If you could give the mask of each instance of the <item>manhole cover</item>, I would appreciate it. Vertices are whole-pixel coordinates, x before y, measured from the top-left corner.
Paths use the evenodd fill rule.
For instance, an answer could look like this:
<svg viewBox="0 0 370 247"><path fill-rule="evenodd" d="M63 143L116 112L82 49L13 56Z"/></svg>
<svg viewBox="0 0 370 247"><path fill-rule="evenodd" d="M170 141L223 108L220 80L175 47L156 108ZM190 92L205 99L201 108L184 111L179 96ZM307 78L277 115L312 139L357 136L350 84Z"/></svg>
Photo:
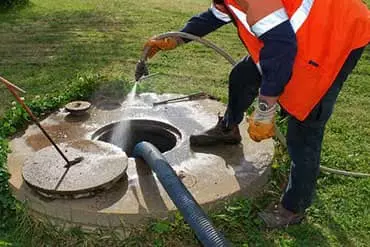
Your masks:
<svg viewBox="0 0 370 247"><path fill-rule="evenodd" d="M58 145L70 161L79 157L83 157L82 161L68 168L65 167L66 163L52 146L47 147L37 152L25 161L23 169L23 177L29 186L45 196L52 197L60 197L69 196L75 198L93 195L96 191L109 188L116 182L125 175L128 161L127 155L118 148L107 143L87 140L82 140L69 143L63 143Z"/></svg>
<svg viewBox="0 0 370 247"><path fill-rule="evenodd" d="M163 153L173 149L181 138L181 134L178 129L166 123L152 120L147 120L138 119L134 120L126 120L110 124L103 127L94 133L92 137L93 140L99 140L113 144L121 148L129 157L132 156L132 152L136 144L142 141L146 141L149 142L155 146Z"/></svg>

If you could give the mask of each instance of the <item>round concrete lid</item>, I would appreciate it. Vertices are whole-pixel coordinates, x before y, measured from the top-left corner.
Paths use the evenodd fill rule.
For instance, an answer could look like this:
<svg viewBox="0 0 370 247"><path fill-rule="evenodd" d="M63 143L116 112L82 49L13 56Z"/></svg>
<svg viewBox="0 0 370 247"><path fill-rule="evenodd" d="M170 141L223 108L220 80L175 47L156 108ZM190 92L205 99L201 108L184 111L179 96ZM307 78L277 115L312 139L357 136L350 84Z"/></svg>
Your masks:
<svg viewBox="0 0 370 247"><path fill-rule="evenodd" d="M97 141L84 140L80 140L69 143L63 143L58 145L70 161L79 157L83 157L82 161L68 168L65 167L66 163L52 145L36 152L33 156L26 159L24 165L22 173L24 179L30 186L43 194L53 197L53 195L60 196L72 196L86 194L109 187L123 176L127 170L128 160L127 155L122 150L115 146L110 144Z"/></svg>
<svg viewBox="0 0 370 247"><path fill-rule="evenodd" d="M69 112L74 115L79 115L83 114L91 107L91 103L86 101L75 101L68 103L65 107L65 109Z"/></svg>

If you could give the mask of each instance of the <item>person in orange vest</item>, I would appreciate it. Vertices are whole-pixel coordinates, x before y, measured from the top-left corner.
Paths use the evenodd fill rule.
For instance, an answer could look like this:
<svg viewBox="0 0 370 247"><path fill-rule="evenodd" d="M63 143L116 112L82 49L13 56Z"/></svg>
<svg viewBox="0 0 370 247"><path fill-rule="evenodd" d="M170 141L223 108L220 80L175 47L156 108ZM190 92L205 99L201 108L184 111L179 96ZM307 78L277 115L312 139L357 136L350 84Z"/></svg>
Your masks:
<svg viewBox="0 0 370 247"><path fill-rule="evenodd" d="M250 137L257 142L274 136L274 120L278 105L289 115L287 138L288 151L292 161L288 185L279 203L258 214L268 227L280 227L300 223L304 216L305 210L311 205L315 192L316 182L319 171L321 149L325 126L332 113L338 95L344 82L355 66L366 46L370 41L370 12L362 0L348 0L339 2L335 0L215 0L207 11L191 18L181 31L202 37L228 23L234 23L238 30L239 37L250 54L234 66L229 76L229 98L226 112L214 127L202 133L190 135L190 145L203 146L222 144L238 144L241 140L238 124L243 120L245 111L257 97L257 106L248 120L248 132ZM144 46L150 47L149 58L153 57L159 50L170 50L190 41L180 38L167 38L163 39L150 39Z"/></svg>

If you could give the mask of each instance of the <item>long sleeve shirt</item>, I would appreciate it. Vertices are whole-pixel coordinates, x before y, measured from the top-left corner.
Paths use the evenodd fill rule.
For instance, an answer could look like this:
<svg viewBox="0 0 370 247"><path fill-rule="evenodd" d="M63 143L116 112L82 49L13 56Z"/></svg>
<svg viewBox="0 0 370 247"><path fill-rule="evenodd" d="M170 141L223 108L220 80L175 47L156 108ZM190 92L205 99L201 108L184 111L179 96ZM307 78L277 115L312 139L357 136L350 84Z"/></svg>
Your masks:
<svg viewBox="0 0 370 247"><path fill-rule="evenodd" d="M283 91L285 86L291 77L292 69L297 50L296 37L288 19L262 35L258 38L263 41L264 45L260 52L260 64L262 76L260 94L266 96L279 96ZM216 30L224 25L232 22L232 19L227 15L218 11L213 7L202 13L191 18L181 31L202 37ZM184 40L185 42L189 42L189 40Z"/></svg>

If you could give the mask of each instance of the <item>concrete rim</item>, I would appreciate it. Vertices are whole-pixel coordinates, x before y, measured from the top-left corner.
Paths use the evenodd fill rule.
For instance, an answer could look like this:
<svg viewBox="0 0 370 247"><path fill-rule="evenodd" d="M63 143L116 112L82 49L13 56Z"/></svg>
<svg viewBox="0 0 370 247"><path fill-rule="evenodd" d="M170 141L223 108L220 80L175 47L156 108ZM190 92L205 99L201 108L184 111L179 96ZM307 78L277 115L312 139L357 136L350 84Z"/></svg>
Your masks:
<svg viewBox="0 0 370 247"><path fill-rule="evenodd" d="M119 143L114 143L114 140L105 140L113 134L115 129L118 128L119 130L121 124L129 126L129 130L124 127L121 131L127 133L118 133L122 135L127 134L131 137L135 138L134 137L137 132L144 132L139 134L140 135L148 134L146 141L156 144L157 148L163 153L165 153L177 148L182 140L183 135L179 129L172 125L168 123L161 121L150 119L124 119L126 120L117 121L106 125L100 128L93 133L91 137L92 140L97 140L109 143L113 145L116 145L121 148L127 153L129 157L132 150L128 150L127 151L125 147L121 147ZM133 146L128 149L132 149L137 143L129 143ZM166 141L170 142L172 143L162 143ZM161 140L156 140L159 138Z"/></svg>

